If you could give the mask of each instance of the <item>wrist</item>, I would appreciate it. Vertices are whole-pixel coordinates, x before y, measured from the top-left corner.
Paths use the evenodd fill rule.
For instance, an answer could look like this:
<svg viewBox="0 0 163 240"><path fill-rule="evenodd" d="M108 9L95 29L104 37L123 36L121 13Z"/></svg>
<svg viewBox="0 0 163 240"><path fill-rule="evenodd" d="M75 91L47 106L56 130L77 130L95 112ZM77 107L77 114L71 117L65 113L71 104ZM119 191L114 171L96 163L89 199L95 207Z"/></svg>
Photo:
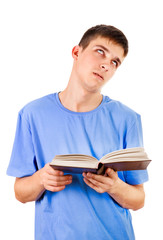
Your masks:
<svg viewBox="0 0 163 240"><path fill-rule="evenodd" d="M45 189L42 176L42 169L38 170L35 174L35 177L37 184L41 190L45 190Z"/></svg>
<svg viewBox="0 0 163 240"><path fill-rule="evenodd" d="M114 195L118 194L120 190L122 187L123 182L122 181L120 178L117 178L112 185L113 186L109 188L108 194L112 196L113 195Z"/></svg>

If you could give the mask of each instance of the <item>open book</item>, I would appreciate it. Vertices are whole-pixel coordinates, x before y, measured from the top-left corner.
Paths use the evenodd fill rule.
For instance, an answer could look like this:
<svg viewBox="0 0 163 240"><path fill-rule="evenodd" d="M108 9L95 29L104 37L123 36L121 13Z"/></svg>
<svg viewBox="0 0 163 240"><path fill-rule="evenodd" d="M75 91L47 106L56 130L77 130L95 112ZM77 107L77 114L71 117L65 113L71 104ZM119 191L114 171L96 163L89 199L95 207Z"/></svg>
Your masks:
<svg viewBox="0 0 163 240"><path fill-rule="evenodd" d="M63 171L65 172L76 173L91 172L99 174L104 174L106 168L111 168L116 171L140 170L146 169L151 160L150 160L145 152L143 147L137 147L135 148L131 148L119 150L109 153L102 157L99 161L94 157L87 155L78 154L62 155L57 155L55 156L50 164L54 169Z"/></svg>

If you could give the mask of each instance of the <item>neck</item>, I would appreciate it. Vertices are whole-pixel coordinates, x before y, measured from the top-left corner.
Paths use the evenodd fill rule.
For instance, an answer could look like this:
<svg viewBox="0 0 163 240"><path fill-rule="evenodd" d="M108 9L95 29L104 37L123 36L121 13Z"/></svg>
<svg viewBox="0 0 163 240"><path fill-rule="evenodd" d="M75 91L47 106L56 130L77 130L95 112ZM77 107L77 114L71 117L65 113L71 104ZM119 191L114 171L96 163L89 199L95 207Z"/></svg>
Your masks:
<svg viewBox="0 0 163 240"><path fill-rule="evenodd" d="M91 92L82 88L79 86L78 86L77 82L73 81L72 83L70 80L65 90L59 93L59 97L61 102L64 107L72 111L77 112L87 112L93 110L99 106L102 100L102 96L100 92Z"/></svg>

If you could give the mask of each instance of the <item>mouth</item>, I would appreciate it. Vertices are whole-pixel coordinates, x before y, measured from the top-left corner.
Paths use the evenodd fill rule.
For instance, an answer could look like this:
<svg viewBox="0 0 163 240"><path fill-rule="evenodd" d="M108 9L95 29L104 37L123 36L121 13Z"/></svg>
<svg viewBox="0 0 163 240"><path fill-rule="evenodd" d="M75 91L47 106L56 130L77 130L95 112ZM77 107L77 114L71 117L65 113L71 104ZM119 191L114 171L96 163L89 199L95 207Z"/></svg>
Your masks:
<svg viewBox="0 0 163 240"><path fill-rule="evenodd" d="M92 73L99 78L99 79L104 80L103 76L95 72Z"/></svg>

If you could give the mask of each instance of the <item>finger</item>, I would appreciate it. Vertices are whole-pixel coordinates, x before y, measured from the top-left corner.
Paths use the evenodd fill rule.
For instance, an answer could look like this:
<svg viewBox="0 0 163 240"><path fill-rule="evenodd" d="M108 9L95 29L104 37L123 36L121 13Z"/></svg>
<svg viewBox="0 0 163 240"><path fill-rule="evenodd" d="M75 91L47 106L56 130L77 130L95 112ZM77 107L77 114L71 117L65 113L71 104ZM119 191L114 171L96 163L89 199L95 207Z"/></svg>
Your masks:
<svg viewBox="0 0 163 240"><path fill-rule="evenodd" d="M82 175L85 176L88 180L92 179L97 180L95 181L99 182L103 184L106 184L107 181L108 184L111 183L109 178L105 176L95 174L89 173L85 174L87 175Z"/></svg>
<svg viewBox="0 0 163 240"><path fill-rule="evenodd" d="M107 168L105 172L106 175L113 179L117 179L118 175L117 176L117 172L110 168Z"/></svg>
<svg viewBox="0 0 163 240"><path fill-rule="evenodd" d="M86 179L95 186L97 187L104 188L105 188L106 180L105 183L95 180L97 179L91 178L87 178L86 176L85 180Z"/></svg>
<svg viewBox="0 0 163 240"><path fill-rule="evenodd" d="M57 176L54 175L49 175L48 174L47 179L50 180L58 182L61 182L69 180L72 180L72 175Z"/></svg>
<svg viewBox="0 0 163 240"><path fill-rule="evenodd" d="M63 181L57 182L58 181L54 181L48 180L50 181L47 181L46 185L48 186L59 187L60 186L64 186L72 183L72 180Z"/></svg>
<svg viewBox="0 0 163 240"><path fill-rule="evenodd" d="M47 186L47 188L46 189L52 192L58 192L65 189L65 186L57 187L51 186Z"/></svg>
<svg viewBox="0 0 163 240"><path fill-rule="evenodd" d="M98 186L95 185L87 179L85 178L84 177L84 182L90 187L96 191L100 193L104 193L104 190Z"/></svg>
<svg viewBox="0 0 163 240"><path fill-rule="evenodd" d="M65 172L54 169L52 166L50 166L49 162L47 165L46 163L46 170L49 174L58 176L62 176L65 174L63 173Z"/></svg>

